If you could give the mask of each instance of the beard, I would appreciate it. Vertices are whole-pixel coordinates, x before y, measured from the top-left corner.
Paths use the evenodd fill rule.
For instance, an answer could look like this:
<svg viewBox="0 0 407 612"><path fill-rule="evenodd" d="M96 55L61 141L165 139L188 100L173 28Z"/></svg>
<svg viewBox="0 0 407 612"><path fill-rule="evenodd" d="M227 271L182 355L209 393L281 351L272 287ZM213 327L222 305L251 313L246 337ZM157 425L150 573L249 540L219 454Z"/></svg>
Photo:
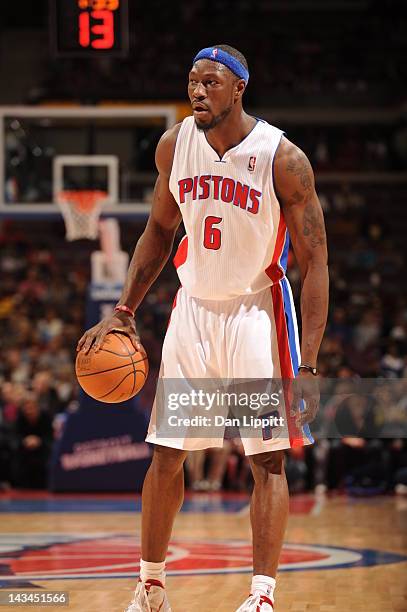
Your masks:
<svg viewBox="0 0 407 612"><path fill-rule="evenodd" d="M199 131L207 132L215 127L221 123L230 113L232 109L232 105L223 110L220 114L213 117L209 123L205 123L201 122L195 118L195 123Z"/></svg>

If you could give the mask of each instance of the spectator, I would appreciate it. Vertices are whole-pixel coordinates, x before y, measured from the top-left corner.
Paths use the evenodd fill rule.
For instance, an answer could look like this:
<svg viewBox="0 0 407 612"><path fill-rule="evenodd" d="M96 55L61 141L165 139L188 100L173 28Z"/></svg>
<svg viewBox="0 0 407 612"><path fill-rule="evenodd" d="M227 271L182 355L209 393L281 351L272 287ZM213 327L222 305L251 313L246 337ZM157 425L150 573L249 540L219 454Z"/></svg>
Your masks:
<svg viewBox="0 0 407 612"><path fill-rule="evenodd" d="M387 378L399 378L402 376L404 367L404 360L400 353L399 349L396 342L389 342L386 351L381 360L381 374Z"/></svg>
<svg viewBox="0 0 407 612"><path fill-rule="evenodd" d="M330 437L334 438L329 451L327 474L329 488L337 488L345 485L354 487L358 485L364 486L381 483L385 478L383 467L380 462L380 447L377 443L376 437L379 433L375 422L374 413L367 396L360 394L353 394L346 398L338 407L331 428Z"/></svg>
<svg viewBox="0 0 407 612"><path fill-rule="evenodd" d="M32 389L36 396L41 412L47 413L48 415L53 416L59 409L59 405L58 396L55 389L52 384L52 375L50 370L40 370L34 376L32 382Z"/></svg>
<svg viewBox="0 0 407 612"><path fill-rule="evenodd" d="M42 489L46 487L47 481L47 471L52 439L52 422L49 415L40 411L38 400L37 396L33 393L28 393L24 400L15 425L16 439L15 465L16 467L16 483L19 488Z"/></svg>
<svg viewBox="0 0 407 612"><path fill-rule="evenodd" d="M24 399L25 391L24 387L22 385L10 382L6 382L2 385L0 401L0 414L2 415L3 423L10 426L14 424L17 419L20 409Z"/></svg>
<svg viewBox="0 0 407 612"><path fill-rule="evenodd" d="M39 320L37 326L38 331L40 340L46 344L51 340L62 333L63 329L63 323L61 319L57 317L55 309L50 307L46 309L44 318Z"/></svg>

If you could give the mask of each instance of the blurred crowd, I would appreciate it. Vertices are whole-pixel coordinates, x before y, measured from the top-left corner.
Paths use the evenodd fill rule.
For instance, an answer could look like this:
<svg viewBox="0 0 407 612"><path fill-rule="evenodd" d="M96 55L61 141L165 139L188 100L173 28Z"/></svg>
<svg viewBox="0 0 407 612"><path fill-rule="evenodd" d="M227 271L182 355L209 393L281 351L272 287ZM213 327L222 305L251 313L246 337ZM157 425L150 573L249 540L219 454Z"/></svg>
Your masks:
<svg viewBox="0 0 407 612"><path fill-rule="evenodd" d="M89 256L96 244L89 241L64 243L62 222L2 222L0 233L0 273L2 280L0 294L0 479L4 486L45 488L47 483L47 466L53 442L67 416L78 409L78 387L74 373L76 343L85 326L84 307L89 279ZM321 187L320 196L325 211L330 244L330 266L331 288L329 323L321 348L318 366L322 377L353 381L361 378L407 379L407 299L401 280L405 274L403 251L404 229L397 189L362 187L343 183ZM348 425L344 437L333 436L328 426L337 408L323 411L327 417L318 428L315 446L287 453L287 473L292 490L350 487L354 490L406 491L407 437L405 421L382 439L375 433L377 410L372 417L372 405L351 404L342 406L337 418ZM148 414L151 408L160 358L161 346L177 285L175 272L170 264L147 296L138 313L138 326L150 359L151 371L147 384L138 398L138 408ZM250 471L239 440L227 440L224 449L192 454L186 465L188 487L194 490L247 490L251 485ZM121 228L124 248L131 252L143 225L132 221ZM292 251L289 258L288 273L297 301L301 287ZM383 409L401 408L391 393L383 399ZM395 210L394 226L389 219L393 218L391 205ZM369 424L369 436L363 433Z"/></svg>
<svg viewBox="0 0 407 612"><path fill-rule="evenodd" d="M322 127L317 125L303 126L283 126L287 133L288 138L293 137L295 141L309 156L315 170L320 177L327 172L384 172L407 169L407 123L404 119L386 126L381 124L369 125L364 127L359 125L326 125Z"/></svg>

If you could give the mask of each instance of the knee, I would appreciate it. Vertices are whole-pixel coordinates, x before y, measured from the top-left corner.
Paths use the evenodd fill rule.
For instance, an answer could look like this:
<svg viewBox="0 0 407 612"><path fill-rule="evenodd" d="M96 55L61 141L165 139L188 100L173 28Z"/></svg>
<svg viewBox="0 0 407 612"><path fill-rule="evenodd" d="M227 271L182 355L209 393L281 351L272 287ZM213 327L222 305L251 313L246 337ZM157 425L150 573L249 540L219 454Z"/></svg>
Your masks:
<svg viewBox="0 0 407 612"><path fill-rule="evenodd" d="M271 451L250 456L250 461L254 478L255 480L267 478L270 474L279 476L284 474L284 451Z"/></svg>
<svg viewBox="0 0 407 612"><path fill-rule="evenodd" d="M187 453L181 450L157 445L154 448L152 464L154 469L163 474L172 475L177 473L182 469Z"/></svg>

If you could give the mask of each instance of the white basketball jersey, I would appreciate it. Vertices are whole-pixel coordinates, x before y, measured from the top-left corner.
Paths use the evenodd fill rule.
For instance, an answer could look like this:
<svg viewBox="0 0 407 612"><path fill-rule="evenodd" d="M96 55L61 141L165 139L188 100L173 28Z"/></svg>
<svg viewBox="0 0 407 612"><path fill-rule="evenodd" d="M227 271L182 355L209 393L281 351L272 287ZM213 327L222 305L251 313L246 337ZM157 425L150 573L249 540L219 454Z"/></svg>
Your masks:
<svg viewBox="0 0 407 612"><path fill-rule="evenodd" d="M181 283L190 296L203 299L222 300L259 292L283 278L285 274L289 242L287 229L273 185L273 160L283 132L262 120L258 120L251 132L238 145L228 150L221 159L207 140L205 133L197 129L194 119L191 115L183 121L177 138L170 180L170 189L181 210L186 233L181 241L174 260Z"/></svg>

